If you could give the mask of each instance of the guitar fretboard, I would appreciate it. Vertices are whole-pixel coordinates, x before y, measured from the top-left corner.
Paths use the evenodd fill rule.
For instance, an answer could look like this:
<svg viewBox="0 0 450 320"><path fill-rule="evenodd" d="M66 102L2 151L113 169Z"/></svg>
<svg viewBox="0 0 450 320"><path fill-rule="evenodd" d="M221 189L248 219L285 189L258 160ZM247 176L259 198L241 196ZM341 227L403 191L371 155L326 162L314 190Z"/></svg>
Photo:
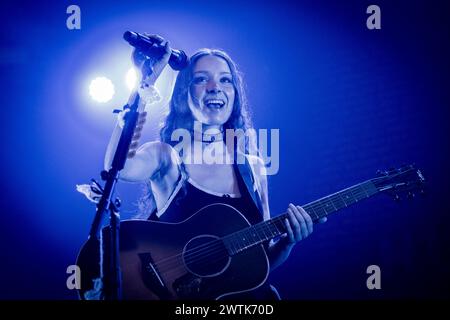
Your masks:
<svg viewBox="0 0 450 320"><path fill-rule="evenodd" d="M230 255L234 255L253 246L257 245L281 235L286 232L285 221L288 217L288 213L285 212L269 220L261 222L252 226L223 237L222 239ZM304 205L302 207L311 217L314 222L334 212L377 194L379 191L371 180L358 184L335 193Z"/></svg>

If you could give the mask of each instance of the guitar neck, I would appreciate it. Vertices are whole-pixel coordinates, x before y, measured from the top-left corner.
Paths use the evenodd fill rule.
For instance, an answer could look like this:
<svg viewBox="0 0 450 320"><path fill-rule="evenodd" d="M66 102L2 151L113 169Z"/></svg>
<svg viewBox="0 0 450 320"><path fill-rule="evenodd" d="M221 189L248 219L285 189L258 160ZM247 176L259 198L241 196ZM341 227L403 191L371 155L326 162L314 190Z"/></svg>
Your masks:
<svg viewBox="0 0 450 320"><path fill-rule="evenodd" d="M311 217L314 223L334 212L377 194L379 191L371 180L364 182L342 190L302 206L302 207ZM287 211L269 220L264 221L249 227L226 236L222 238L227 249L231 256L249 248L286 233L285 220L288 216Z"/></svg>

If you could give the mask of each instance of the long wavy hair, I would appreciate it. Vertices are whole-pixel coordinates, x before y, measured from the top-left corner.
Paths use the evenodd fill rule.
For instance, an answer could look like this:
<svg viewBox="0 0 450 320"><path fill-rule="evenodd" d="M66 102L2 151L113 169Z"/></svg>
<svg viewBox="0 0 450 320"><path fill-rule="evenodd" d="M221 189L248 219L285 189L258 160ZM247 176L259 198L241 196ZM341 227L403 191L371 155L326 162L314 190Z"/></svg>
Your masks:
<svg viewBox="0 0 450 320"><path fill-rule="evenodd" d="M235 91L235 98L232 112L228 120L223 126L224 133L226 129L241 129L245 131L253 128L249 107L245 91L242 75L239 71L236 64L225 51L218 49L209 49L205 48L197 51L190 59L189 65L179 72L175 83L169 107L169 112L162 125L160 132L160 140L174 147L178 142L171 139L172 133L177 129L182 128L192 132L195 119L188 105L188 96L193 77L193 70L198 60L205 56L216 56L225 60L229 66ZM148 183L144 190L144 194L139 203L140 217L144 217L149 215L149 211L155 212L156 208L156 204L151 192L150 183ZM252 140L243 140L243 152L248 152ZM186 180L188 176L183 163L181 163L182 178ZM181 191L185 193L186 189L184 183Z"/></svg>

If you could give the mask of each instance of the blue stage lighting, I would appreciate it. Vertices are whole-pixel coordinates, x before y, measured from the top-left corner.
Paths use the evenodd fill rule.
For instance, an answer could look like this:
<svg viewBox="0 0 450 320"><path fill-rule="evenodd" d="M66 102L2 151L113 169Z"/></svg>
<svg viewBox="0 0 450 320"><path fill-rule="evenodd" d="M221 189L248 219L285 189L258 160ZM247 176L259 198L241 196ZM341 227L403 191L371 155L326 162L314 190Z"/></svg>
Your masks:
<svg viewBox="0 0 450 320"><path fill-rule="evenodd" d="M130 68L127 72L125 78L127 87L131 90L135 89L137 82L137 80L138 76L136 71L134 68Z"/></svg>
<svg viewBox="0 0 450 320"><path fill-rule="evenodd" d="M89 88L89 93L90 95L94 100L98 102L103 103L110 101L115 93L114 86L111 80L105 77L98 77L91 81Z"/></svg>

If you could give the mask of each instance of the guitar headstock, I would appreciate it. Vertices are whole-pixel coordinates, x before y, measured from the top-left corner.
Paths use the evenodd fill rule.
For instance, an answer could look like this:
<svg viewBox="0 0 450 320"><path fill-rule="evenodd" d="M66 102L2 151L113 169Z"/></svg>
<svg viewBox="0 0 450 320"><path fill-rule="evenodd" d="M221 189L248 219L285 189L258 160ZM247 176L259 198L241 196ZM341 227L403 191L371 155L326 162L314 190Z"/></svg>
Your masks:
<svg viewBox="0 0 450 320"><path fill-rule="evenodd" d="M418 193L423 195L425 192L424 188L425 178L419 169L417 169L412 165L407 165L397 169L390 169L386 171L378 171L379 177L370 180L378 190L380 192L388 193L396 200L400 200L403 193L409 198L413 198L417 192Z"/></svg>

